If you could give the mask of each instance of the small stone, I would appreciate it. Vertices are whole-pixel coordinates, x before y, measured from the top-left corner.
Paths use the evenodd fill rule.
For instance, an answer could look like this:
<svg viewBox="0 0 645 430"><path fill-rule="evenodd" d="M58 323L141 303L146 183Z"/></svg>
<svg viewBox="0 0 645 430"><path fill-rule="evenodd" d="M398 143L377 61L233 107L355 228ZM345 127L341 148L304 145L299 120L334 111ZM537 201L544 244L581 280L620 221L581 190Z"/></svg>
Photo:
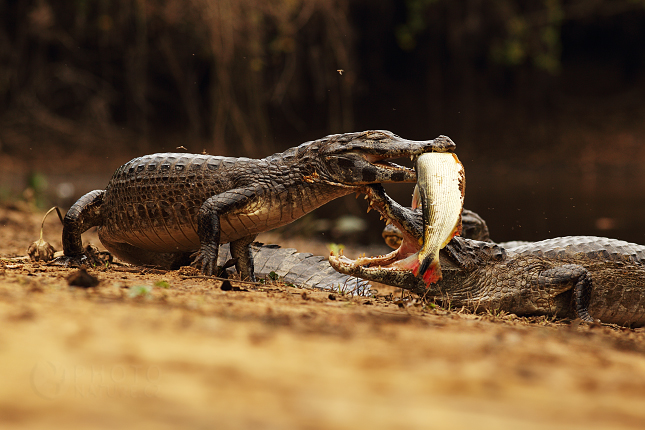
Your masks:
<svg viewBox="0 0 645 430"><path fill-rule="evenodd" d="M93 276L87 272L85 266L81 266L81 268L69 275L67 279L69 285L84 288L89 288L97 286L100 282L99 279Z"/></svg>

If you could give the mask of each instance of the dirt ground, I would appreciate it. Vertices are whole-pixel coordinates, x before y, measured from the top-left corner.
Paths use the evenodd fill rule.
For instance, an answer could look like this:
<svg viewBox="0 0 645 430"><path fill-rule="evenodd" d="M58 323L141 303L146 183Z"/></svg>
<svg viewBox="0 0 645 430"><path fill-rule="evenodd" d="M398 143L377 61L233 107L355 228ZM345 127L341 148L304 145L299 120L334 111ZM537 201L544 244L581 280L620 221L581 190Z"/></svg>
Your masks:
<svg viewBox="0 0 645 430"><path fill-rule="evenodd" d="M0 335L0 422L4 428L113 428L120 426L143 428L306 428L310 429L417 428L540 429L544 428L619 429L645 427L645 331L503 315L478 314L440 309L380 292L376 297L348 297L278 285L232 283L233 290L223 291L219 281L188 277L189 272L147 271L125 266L88 270L101 281L97 288L71 288L66 278L77 269L55 268L21 259L29 243L37 239L41 215L16 205L0 207ZM60 222L52 216L47 223L45 237L60 251ZM88 234L87 240L98 243L95 235Z"/></svg>

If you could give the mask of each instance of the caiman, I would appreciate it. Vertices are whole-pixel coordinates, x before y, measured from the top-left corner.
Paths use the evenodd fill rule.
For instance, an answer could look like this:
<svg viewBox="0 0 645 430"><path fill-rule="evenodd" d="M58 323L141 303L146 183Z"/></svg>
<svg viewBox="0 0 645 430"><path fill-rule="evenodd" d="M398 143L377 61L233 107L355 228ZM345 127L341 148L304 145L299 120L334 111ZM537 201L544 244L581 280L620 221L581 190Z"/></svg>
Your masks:
<svg viewBox="0 0 645 430"><path fill-rule="evenodd" d="M415 170L394 164L388 160L403 157L414 157L426 152L453 152L456 146L448 137L441 136L433 140L417 141L404 139L388 131L367 131L332 135L260 159L238 158L182 153L158 153L133 159L116 170L105 190L94 190L81 197L64 216L62 237L64 256L56 260L57 264L81 263L85 257L80 234L97 225L99 238L107 250L121 260L137 265L149 265L164 268L174 268L189 264L199 267L204 274L211 275L216 269L220 244L229 243L236 267L243 279L255 279L250 245L259 233L288 224L327 202L359 190L363 185L379 182L416 182Z"/></svg>
<svg viewBox="0 0 645 430"><path fill-rule="evenodd" d="M579 318L589 322L597 319L603 322L634 326L645 326L645 246L618 240L591 236L563 237L531 243L508 249L494 243L456 237L440 252L443 279L433 284L427 284L399 263L421 248L424 221L421 211L406 208L389 198L380 185L371 185L365 189L372 207L401 231L403 237L399 248L386 256L360 258L354 261L341 256L330 256L331 266L342 273L402 288L454 308L466 307L475 310L500 310L519 315L550 315L562 318Z"/></svg>

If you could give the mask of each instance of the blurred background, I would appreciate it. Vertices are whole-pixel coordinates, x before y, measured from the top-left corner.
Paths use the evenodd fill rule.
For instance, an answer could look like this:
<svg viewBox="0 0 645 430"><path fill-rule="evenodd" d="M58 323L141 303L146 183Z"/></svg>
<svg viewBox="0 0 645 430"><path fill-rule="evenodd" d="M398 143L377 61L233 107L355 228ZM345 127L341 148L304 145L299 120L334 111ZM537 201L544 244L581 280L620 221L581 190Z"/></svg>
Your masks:
<svg viewBox="0 0 645 430"><path fill-rule="evenodd" d="M88 190L104 188L114 169L136 155L183 148L218 155L261 157L328 134L385 128L409 139L429 139L445 133L455 141L467 174L466 206L484 216L495 240L534 240L563 235L603 235L645 244L645 0L128 0L98 1L6 0L0 3L0 201L24 201L41 209L56 204L67 207ZM321 210L287 230L292 234L302 234L327 240L380 241L381 222L352 196ZM400 203L409 203L412 185L387 187Z"/></svg>

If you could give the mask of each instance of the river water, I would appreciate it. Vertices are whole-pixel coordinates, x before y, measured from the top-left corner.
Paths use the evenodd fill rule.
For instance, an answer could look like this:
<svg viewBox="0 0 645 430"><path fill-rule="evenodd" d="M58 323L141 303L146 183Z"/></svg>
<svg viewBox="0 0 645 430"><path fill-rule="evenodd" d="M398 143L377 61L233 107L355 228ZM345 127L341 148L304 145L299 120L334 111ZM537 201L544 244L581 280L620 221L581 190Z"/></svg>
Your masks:
<svg viewBox="0 0 645 430"><path fill-rule="evenodd" d="M462 157L466 170L467 181L465 207L478 212L487 222L494 241L525 240L537 240L566 235L593 235L610 237L645 244L645 171L637 163L587 166L549 163L536 167L529 164L520 165L508 162L490 163ZM105 188L113 170L103 165L93 172L83 172L67 169L63 172L51 171L44 174L48 182L47 195L50 203L67 207L88 190ZM354 234L351 238L331 237L329 232L314 232L294 226L286 229L304 230L306 235L315 234L322 240L343 242L358 238L362 243L379 243L383 223L375 213L365 214L366 203L350 196L331 203L315 212L317 218L333 219L348 213L368 221L369 228L358 236ZM26 185L29 172L26 168L3 169L0 175L0 184L3 190L12 190L14 195L19 195ZM385 186L389 194L403 205L409 205L412 188L411 184ZM61 199L61 191L72 194Z"/></svg>
<svg viewBox="0 0 645 430"><path fill-rule="evenodd" d="M493 169L475 164L467 172L467 191L465 205L480 214L487 222L493 239L497 241L518 240L537 240L564 235L591 235L611 237L638 243L645 243L645 169L633 164L616 166L587 167L559 165L536 168L519 168L512 166L499 166Z"/></svg>

